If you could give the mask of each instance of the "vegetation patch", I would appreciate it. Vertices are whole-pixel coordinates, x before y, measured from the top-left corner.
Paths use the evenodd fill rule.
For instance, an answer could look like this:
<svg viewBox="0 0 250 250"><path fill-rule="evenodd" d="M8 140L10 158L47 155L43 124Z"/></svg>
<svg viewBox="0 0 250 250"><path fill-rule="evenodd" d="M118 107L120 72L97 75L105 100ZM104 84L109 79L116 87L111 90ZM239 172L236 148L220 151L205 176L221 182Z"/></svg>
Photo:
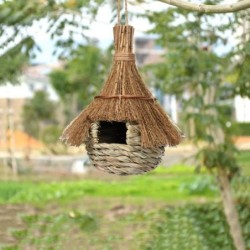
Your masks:
<svg viewBox="0 0 250 250"><path fill-rule="evenodd" d="M217 204L189 205L177 208L167 208L161 211L161 220L155 225L153 225L151 233L152 237L150 241L146 244L144 249L149 250L163 250L167 249L172 250L180 250L178 249L187 250L193 249L202 250L233 250L235 249L230 235L228 226L222 209L220 205ZM244 237L247 245L247 249L250 249L250 229L249 225L250 217L250 205L242 204L237 206L240 216L240 221L242 225Z"/></svg>
<svg viewBox="0 0 250 250"><path fill-rule="evenodd" d="M49 201L58 202L67 202L82 197L90 196L111 197L144 197L150 199L166 200L169 202L173 202L185 200L187 201L198 198L213 198L217 196L217 191L211 187L215 185L213 179L206 174L200 175L195 174L193 168L184 166L181 166L169 169L161 167L154 172L146 175L121 179L105 180L88 179L71 181L43 182L21 181L22 182L9 181L0 183L0 203L27 203L39 205L45 204ZM207 180L207 184L202 186L196 182L203 177Z"/></svg>

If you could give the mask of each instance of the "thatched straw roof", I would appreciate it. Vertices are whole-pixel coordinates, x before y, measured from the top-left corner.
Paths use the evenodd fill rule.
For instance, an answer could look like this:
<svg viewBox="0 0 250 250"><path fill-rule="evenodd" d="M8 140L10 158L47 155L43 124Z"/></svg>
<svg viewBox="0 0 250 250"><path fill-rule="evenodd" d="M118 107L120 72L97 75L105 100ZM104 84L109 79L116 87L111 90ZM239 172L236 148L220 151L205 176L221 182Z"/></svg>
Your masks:
<svg viewBox="0 0 250 250"><path fill-rule="evenodd" d="M135 122L139 124L141 132L141 139L142 147L148 148L167 145L172 146L179 144L182 138L181 132L172 122L158 103L154 99L141 78L136 67L134 56L132 53L133 35L134 30L132 26L120 25L114 26L115 53L114 62L110 73L99 96L96 97L66 128L63 133L61 139L70 145L79 146L88 140L89 132L91 124L98 121L126 121Z"/></svg>

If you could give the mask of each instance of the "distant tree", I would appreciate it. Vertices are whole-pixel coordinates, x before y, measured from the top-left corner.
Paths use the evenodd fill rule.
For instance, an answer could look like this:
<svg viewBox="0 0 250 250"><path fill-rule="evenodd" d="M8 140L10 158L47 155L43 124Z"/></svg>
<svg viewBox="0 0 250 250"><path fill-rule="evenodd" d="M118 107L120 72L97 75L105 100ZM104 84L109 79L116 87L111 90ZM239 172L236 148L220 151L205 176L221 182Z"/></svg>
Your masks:
<svg viewBox="0 0 250 250"><path fill-rule="evenodd" d="M30 61L30 59L34 57L35 51L40 49L35 38L34 30L38 31L42 30L47 33L48 37L56 44L54 54L61 58L68 56L72 50L76 48L78 44L75 41L77 35L77 40L81 39L80 45L84 43L89 39L85 36L85 32L88 28L87 23L93 18L104 1L105 0L65 0L61 1L51 0L4 0L0 2L0 34L1 38L0 47L0 84L8 81L13 82L21 71L24 65ZM88 21L82 19L87 16Z"/></svg>
<svg viewBox="0 0 250 250"><path fill-rule="evenodd" d="M24 105L23 110L23 123L25 131L32 136L36 138L41 139L42 130L46 128L46 126L57 123L56 122L56 107L55 103L49 100L48 95L46 92L42 91L37 91L32 99L31 99Z"/></svg>
<svg viewBox="0 0 250 250"><path fill-rule="evenodd" d="M182 109L181 114L188 135L191 140L196 143L198 152L196 156L199 161L198 168L204 166L212 173L217 176L226 217L235 246L237 250L246 250L240 224L230 185L230 181L238 172L239 168L236 160L237 150L234 145L232 135L233 122L228 114L230 100L233 98L239 85L241 86L241 93L247 94L248 91L245 85L246 81L243 77L249 77L249 72L244 68L247 63L247 58L242 61L241 74L238 74L238 82L225 83L233 69L232 65L235 65L235 59L232 49L223 55L216 54L216 48L224 46L231 45L231 36L224 33L233 34L236 23L240 27L236 21L237 19L235 15L221 16L214 16L210 14L192 13L179 9L170 8L166 11L157 13L152 13L148 15L149 21L155 25L151 32L158 34L158 41L167 51L165 58L165 62L152 68L155 80L159 87L166 93L175 94L181 104ZM218 3L218 0L208 2Z"/></svg>
<svg viewBox="0 0 250 250"><path fill-rule="evenodd" d="M10 49L5 53L0 56L0 84L2 83L6 83L6 81L8 81L12 83L16 81L17 76L21 73L24 65L28 63L29 59L28 50L33 46L33 42L35 42L29 37L24 39L20 42L20 43Z"/></svg>
<svg viewBox="0 0 250 250"><path fill-rule="evenodd" d="M243 28L241 33L240 31L238 37L237 35L238 42L237 46L233 49L234 60L232 68L232 73L233 73L235 77L232 81L235 85L235 93L244 97L249 97L250 99L250 72L249 68L250 62L250 10L246 10L238 13L236 13L236 20L234 25L235 29L235 31L239 30L239 27Z"/></svg>
<svg viewBox="0 0 250 250"><path fill-rule="evenodd" d="M104 52L94 45L84 45L86 46L81 46L76 50L72 54L65 63L64 67L61 69L53 71L50 75L50 79L52 84L61 98L64 104L65 109L66 123L67 123L82 109L89 103L93 96L97 94L101 87L104 81L109 67L111 63L110 51Z"/></svg>

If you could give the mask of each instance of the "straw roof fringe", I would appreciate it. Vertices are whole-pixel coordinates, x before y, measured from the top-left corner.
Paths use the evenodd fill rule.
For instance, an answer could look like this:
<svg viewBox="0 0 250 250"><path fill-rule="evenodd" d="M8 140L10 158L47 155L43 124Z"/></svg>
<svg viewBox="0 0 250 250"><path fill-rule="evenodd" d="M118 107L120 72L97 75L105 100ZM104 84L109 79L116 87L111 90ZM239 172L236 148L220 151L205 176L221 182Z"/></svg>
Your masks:
<svg viewBox="0 0 250 250"><path fill-rule="evenodd" d="M115 49L116 53L114 62L110 73L99 96L92 101L89 106L82 111L65 129L61 138L66 143L73 146L79 146L88 141L91 124L98 121L106 121L135 122L139 124L141 135L141 146L145 148L149 148L168 145L169 146L174 146L180 143L182 136L181 132L173 123L158 103L154 99L144 83L137 70L134 57L132 53L133 35L134 30L132 26L120 25L116 25L114 29Z"/></svg>

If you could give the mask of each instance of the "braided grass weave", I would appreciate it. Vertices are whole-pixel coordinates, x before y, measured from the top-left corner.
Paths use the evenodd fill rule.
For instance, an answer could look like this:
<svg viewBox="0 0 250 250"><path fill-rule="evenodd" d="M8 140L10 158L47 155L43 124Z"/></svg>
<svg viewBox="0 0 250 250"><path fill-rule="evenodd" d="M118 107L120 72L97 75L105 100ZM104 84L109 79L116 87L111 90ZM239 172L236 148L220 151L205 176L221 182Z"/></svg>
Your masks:
<svg viewBox="0 0 250 250"><path fill-rule="evenodd" d="M97 122L92 125L90 131L90 136L86 146L89 156L93 164L97 169L110 173L120 175L131 175L140 174L151 170L157 167L161 160L162 156L164 152L164 147L144 148L141 145L141 136L139 126L135 124L128 122L126 124L127 129L126 136L126 144L106 143L98 143L98 133L99 123Z"/></svg>

